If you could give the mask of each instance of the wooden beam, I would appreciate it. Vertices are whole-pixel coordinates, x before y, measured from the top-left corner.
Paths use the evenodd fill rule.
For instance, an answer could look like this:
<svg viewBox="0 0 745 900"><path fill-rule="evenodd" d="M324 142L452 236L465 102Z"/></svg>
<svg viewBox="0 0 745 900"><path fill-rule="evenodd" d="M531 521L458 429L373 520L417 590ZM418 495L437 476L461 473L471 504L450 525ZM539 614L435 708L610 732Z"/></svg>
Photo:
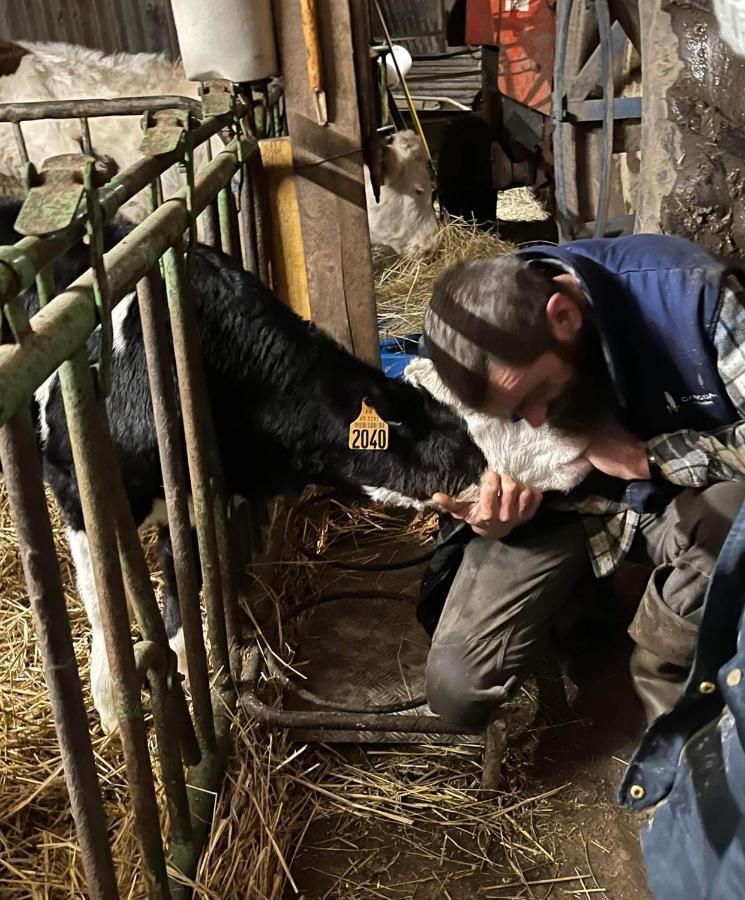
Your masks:
<svg viewBox="0 0 745 900"><path fill-rule="evenodd" d="M329 123L323 127L317 123L314 99L308 76L306 51L297 0L276 0L277 35L280 47L289 133L291 137L305 256L310 313L313 320L359 357L377 365L380 359L362 161L362 145L353 54L349 0L321 0L317 5L320 57Z"/></svg>
<svg viewBox="0 0 745 900"><path fill-rule="evenodd" d="M259 148L263 168L265 189L270 212L272 251L272 277L274 289L279 298L305 319L311 318L300 215L294 175L292 146L289 138L276 138L259 141Z"/></svg>

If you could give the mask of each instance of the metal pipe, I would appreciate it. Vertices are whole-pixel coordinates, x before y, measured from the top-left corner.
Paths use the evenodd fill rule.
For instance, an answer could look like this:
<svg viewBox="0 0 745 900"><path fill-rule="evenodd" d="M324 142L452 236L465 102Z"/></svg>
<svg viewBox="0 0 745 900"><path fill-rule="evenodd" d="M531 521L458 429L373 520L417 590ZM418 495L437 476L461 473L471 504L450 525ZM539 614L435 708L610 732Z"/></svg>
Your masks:
<svg viewBox="0 0 745 900"><path fill-rule="evenodd" d="M5 302L33 285L36 275L78 242L85 233L87 214L82 208L76 215L68 228L55 234L43 237L29 236L13 245L0 247L0 303ZM100 189L99 196L103 220L110 221L125 202L145 188L162 173L182 159L183 151L181 147L171 152L154 157L143 158L116 175L108 184ZM198 146L232 122L232 113L209 119L193 131L194 146ZM241 138L244 142L246 159L255 151L256 145L251 139ZM217 156L215 162L238 144L234 142ZM186 198L186 191L182 188L175 196ZM211 166L207 166L200 174L204 177Z"/></svg>
<svg viewBox="0 0 745 900"><path fill-rule="evenodd" d="M128 611L119 559L114 523L109 514L109 472L106 465L107 456L102 445L103 424L101 420L86 354L84 350L60 366L60 382L86 532L90 546L97 596L110 670L118 705L117 711L128 782L133 804L136 834L139 842L150 897L169 898L169 891L153 781L130 631Z"/></svg>
<svg viewBox="0 0 745 900"><path fill-rule="evenodd" d="M608 216L610 197L610 180L613 151L614 117L614 96L613 59L610 14L607 0L596 0L595 9L599 33L604 90L604 105L598 203L594 229L594 237L604 237Z"/></svg>
<svg viewBox="0 0 745 900"><path fill-rule="evenodd" d="M261 659L258 646L254 645L248 650L244 668L245 678L239 686L239 702L248 714L265 724L283 728L309 728L333 731L388 731L404 733L437 734L483 734L483 728L466 727L453 724L436 716L414 716L391 714L364 714L311 710L289 710L272 708L259 699L256 692L260 670Z"/></svg>
<svg viewBox="0 0 745 900"><path fill-rule="evenodd" d="M83 151L85 154L92 155L93 151L91 138L90 129L87 117L81 116L79 120L81 131L81 142Z"/></svg>
<svg viewBox="0 0 745 900"><path fill-rule="evenodd" d="M170 666L168 655L158 644L144 640L134 646L138 674L142 682L146 679L149 685L162 779L168 804L170 833L169 858L180 869L178 857L188 849L193 839L192 825L183 769L179 752L177 736L172 733L174 712L170 699L171 692L169 688Z"/></svg>
<svg viewBox="0 0 745 900"><path fill-rule="evenodd" d="M38 449L28 410L24 408L0 430L0 458L34 618L36 637L51 703L58 743L90 897L94 900L117 900L118 894L108 837L108 831L100 793L79 676L44 491Z"/></svg>
<svg viewBox="0 0 745 900"><path fill-rule="evenodd" d="M83 347L97 324L93 291L93 274L88 271L32 318L32 332L22 345L0 345L0 425L16 412L38 386L66 359ZM129 234L125 242L117 245L104 255L108 276L113 308L127 291L151 268L153 259L162 255L186 230L185 188L181 190ZM217 155L214 161L203 169L196 178L195 206L197 214L210 202L238 165L235 155L227 149ZM18 267L24 269L30 262L29 258L22 258ZM255 144L246 139L251 153Z"/></svg>
<svg viewBox="0 0 745 900"><path fill-rule="evenodd" d="M201 564L213 671L225 678L229 675L229 664L225 617L223 605L221 575L214 515L217 487L207 454L207 430L211 425L205 379L199 342L188 284L185 277L182 246L178 243L167 251L164 258L164 267L178 383Z"/></svg>
<svg viewBox="0 0 745 900"><path fill-rule="evenodd" d="M176 108L186 109L200 120L202 116L202 107L198 100L177 95L158 95L152 96L98 99L41 101L1 104L0 109L0 122L19 123L25 121L110 116L138 115L145 111L156 111Z"/></svg>
<svg viewBox="0 0 745 900"><path fill-rule="evenodd" d="M254 190L254 197L253 208L255 221L256 239L256 248L258 268L257 274L262 282L269 286L270 232L271 224L269 219L267 199L264 191L263 168L260 156L258 152L248 164L251 170Z"/></svg>
<svg viewBox="0 0 745 900"><path fill-rule="evenodd" d="M554 63L554 83L552 97L552 109L553 145L555 193L558 225L560 239L563 243L572 236L569 222L569 212L567 208L565 160L563 143L564 113L565 94L564 89L564 69L567 43L573 0L559 0L556 31L556 41Z"/></svg>
<svg viewBox="0 0 745 900"><path fill-rule="evenodd" d="M187 786L193 826L193 840L188 852L181 855L179 869L189 878L194 879L201 853L211 827L218 790L229 752L230 744L230 720L223 711L216 713L216 730L217 750L203 758L200 764L189 771ZM225 710L225 699L221 693L215 697L213 704L216 710ZM191 897L190 892L182 887L180 891L174 890L174 897Z"/></svg>
<svg viewBox="0 0 745 900"><path fill-rule="evenodd" d="M137 290L144 345L165 496L190 685L196 731L202 753L215 751L215 738L206 653L203 640L198 580L189 520L186 474L183 462L185 455L183 435L178 424L180 415L171 364L172 357L168 339L168 327L162 283L158 274L151 272L138 283Z"/></svg>
<svg viewBox="0 0 745 900"><path fill-rule="evenodd" d="M237 261L241 261L241 251L239 231L235 201L232 190L232 186L229 181L218 193L218 210L222 251Z"/></svg>
<svg viewBox="0 0 745 900"><path fill-rule="evenodd" d="M174 677L176 672L175 654L170 650L164 624L153 590L147 565L132 514L130 505L122 484L119 466L108 430L102 432L100 444L109 473L109 510L113 512L122 573L126 592L145 640L160 646L171 661ZM176 679L170 688L170 703L184 726L179 734L186 764L198 763L200 754L180 682ZM161 747L161 755L167 752L178 752ZM169 748L171 744L170 734L165 734Z"/></svg>
<svg viewBox="0 0 745 900"><path fill-rule="evenodd" d="M241 243L243 251L243 263L246 270L258 276L258 261L256 223L254 207L256 199L253 181L253 167L248 163L243 166L241 182L239 191L240 215L239 219Z"/></svg>
<svg viewBox="0 0 745 900"><path fill-rule="evenodd" d="M30 162L27 147L20 122L15 122L13 125L14 136L22 165L25 166ZM2 111L2 107L0 107L0 114Z"/></svg>
<svg viewBox="0 0 745 900"><path fill-rule="evenodd" d="M227 514L227 505L223 485L222 466L213 432L208 438L210 446L208 454L213 472L217 473L217 488L214 498L214 521L216 544L220 568L220 578L222 593L222 602L229 662L232 650L242 645L242 634L238 614L238 597L236 580L237 562L237 554Z"/></svg>

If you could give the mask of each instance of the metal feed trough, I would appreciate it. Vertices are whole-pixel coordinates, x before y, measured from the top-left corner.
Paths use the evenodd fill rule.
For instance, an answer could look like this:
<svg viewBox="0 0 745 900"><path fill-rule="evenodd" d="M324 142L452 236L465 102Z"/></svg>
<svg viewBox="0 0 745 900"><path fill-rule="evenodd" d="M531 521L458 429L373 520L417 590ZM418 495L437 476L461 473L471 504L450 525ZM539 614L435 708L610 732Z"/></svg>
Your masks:
<svg viewBox="0 0 745 900"><path fill-rule="evenodd" d="M315 739L454 740L461 730L418 710L423 701L369 706L370 692L361 691L362 703L339 708L321 700L311 709L279 709L263 703L258 691L262 662L257 644L244 636L238 606L241 542L221 481L221 465L212 423L188 278L188 243L196 239L198 218L206 242L220 247L266 281L269 273L267 228L264 220L253 104L246 105L225 82L207 84L200 104L184 98L165 97L7 105L0 110L0 121L13 122L30 189L16 227L27 235L14 246L0 247L0 291L4 342L0 346L0 458L17 535L90 897L110 899L118 896L106 825L29 408L34 391L58 368L109 659L119 705L119 725L136 831L151 898L186 897L211 822L213 801L229 748L229 716L239 699L245 712L264 723ZM111 310L135 286L137 293L172 542L191 693L191 712L177 672L115 456L104 404L111 374ZM37 172L28 159L21 123L40 118L80 118L85 152L92 154L88 117L143 114L145 156L99 188L91 156L57 157ZM104 254L102 227L140 190L150 190L152 212L124 241ZM141 698L142 686L149 686L160 770L169 814L166 841L161 833ZM87 235L92 267L71 285L54 285L51 263ZM500 721L486 732L485 785L497 779L506 732ZM189 493L193 499L210 650L206 652L188 506ZM185 169L186 185L163 204L159 177L174 164ZM199 172L194 170L194 149L220 135L226 144ZM21 295L36 283L41 309L29 322ZM101 328L100 357L91 365L85 344L97 327ZM132 643L126 599L131 601L142 639ZM186 879L168 878L166 862ZM177 424L179 401L184 432Z"/></svg>

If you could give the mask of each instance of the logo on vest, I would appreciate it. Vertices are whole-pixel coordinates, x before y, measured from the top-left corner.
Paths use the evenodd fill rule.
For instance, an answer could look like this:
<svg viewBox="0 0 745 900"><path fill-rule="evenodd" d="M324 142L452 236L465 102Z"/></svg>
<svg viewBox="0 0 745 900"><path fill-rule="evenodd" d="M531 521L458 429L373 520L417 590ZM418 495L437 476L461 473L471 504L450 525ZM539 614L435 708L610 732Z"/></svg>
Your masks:
<svg viewBox="0 0 745 900"><path fill-rule="evenodd" d="M681 396L677 401L667 392L663 392L668 410L669 412L674 413L680 412L682 407L691 405L700 406L711 406L719 395L711 392L706 392L698 394L689 394Z"/></svg>

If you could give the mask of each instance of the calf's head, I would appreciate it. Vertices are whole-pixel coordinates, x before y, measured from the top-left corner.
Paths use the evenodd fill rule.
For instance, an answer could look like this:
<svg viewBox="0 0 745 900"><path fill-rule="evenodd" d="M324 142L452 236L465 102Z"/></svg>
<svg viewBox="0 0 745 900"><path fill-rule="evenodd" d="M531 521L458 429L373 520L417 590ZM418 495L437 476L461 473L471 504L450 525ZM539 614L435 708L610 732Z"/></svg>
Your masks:
<svg viewBox="0 0 745 900"><path fill-rule="evenodd" d="M381 372L362 365L356 372L338 372L323 379L318 387L323 397L319 427L320 440L323 447L323 481L341 489L365 495L377 501L406 506L421 507L438 491L455 494L479 481L486 467L485 456L473 441L462 419L423 391L404 382L386 378ZM348 446L349 426L360 414L364 399L388 425L388 447L384 450L355 450Z"/></svg>
<svg viewBox="0 0 745 900"><path fill-rule="evenodd" d="M413 131L403 131L392 136L382 149L382 185L380 193L380 201L376 203L367 169L365 175L369 226L371 243L388 246L400 254L411 257L434 250L438 242L438 224L432 202L432 180L426 155L420 138Z"/></svg>

